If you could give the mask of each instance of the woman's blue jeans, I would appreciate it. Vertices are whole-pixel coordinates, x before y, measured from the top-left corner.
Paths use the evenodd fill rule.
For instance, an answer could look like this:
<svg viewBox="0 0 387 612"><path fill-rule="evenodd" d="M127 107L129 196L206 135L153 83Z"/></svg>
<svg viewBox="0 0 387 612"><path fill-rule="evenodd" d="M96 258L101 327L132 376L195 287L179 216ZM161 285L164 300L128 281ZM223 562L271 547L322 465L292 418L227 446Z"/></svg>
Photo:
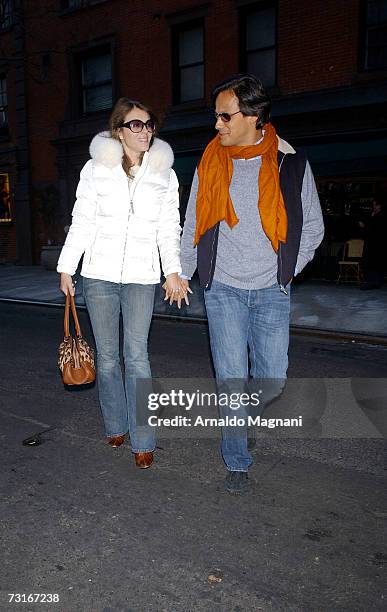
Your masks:
<svg viewBox="0 0 387 612"><path fill-rule="evenodd" d="M238 289L213 280L211 289L205 292L205 301L208 319L211 350L219 392L248 392L247 381L251 374L250 388L263 388L262 404L258 413L262 412L262 408L281 393L285 385L288 363L290 296L290 285L286 289L288 295L280 291L279 285L257 290ZM252 457L247 448L247 427L222 427L222 456L228 469L234 471L247 471L252 462ZM227 406L221 408L221 417L230 416L245 417L248 411L241 409L236 412Z"/></svg>
<svg viewBox="0 0 387 612"><path fill-rule="evenodd" d="M148 336L153 310L155 285L123 284L88 278L83 278L84 295L91 322L97 350L97 377L100 403L105 426L106 436L118 436L130 432L132 452L140 452L153 451L155 447L155 428L145 424L137 425L136 412L136 379L142 378L151 379L151 374L148 353ZM122 313L124 374L122 372L120 361L120 313Z"/></svg>

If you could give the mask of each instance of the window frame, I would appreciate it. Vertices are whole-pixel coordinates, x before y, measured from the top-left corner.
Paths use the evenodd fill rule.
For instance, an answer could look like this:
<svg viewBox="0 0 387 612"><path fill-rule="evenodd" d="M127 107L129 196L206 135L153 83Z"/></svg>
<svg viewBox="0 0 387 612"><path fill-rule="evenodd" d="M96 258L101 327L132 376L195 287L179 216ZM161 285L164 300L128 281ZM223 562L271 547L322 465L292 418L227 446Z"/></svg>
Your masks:
<svg viewBox="0 0 387 612"><path fill-rule="evenodd" d="M239 11L239 63L241 72L247 72L248 58L249 53L263 51L274 50L275 54L273 82L270 84L262 83L266 89L275 89L278 84L278 4L277 0L265 0L267 1L256 3L250 3L240 6ZM274 26L275 30L274 35L274 44L269 46L262 47L248 51L247 48L247 22L250 15L261 12L268 9L274 9Z"/></svg>
<svg viewBox="0 0 387 612"><path fill-rule="evenodd" d="M69 6L69 0L60 0L60 8L63 13L70 13L97 5L105 2L108 0L78 0L79 4L76 6Z"/></svg>
<svg viewBox="0 0 387 612"><path fill-rule="evenodd" d="M195 19L174 24L171 31L172 37L172 97L173 105L197 105L204 102L206 95L206 72L205 57L206 53L205 32L205 22L204 18L200 17ZM188 100L181 100L181 73L182 67L179 62L180 42L180 34L199 28L202 30L203 40L203 60L200 62L194 62L191 64L184 65L184 68L194 67L199 66L203 66L203 93L202 97L195 98Z"/></svg>
<svg viewBox="0 0 387 612"><path fill-rule="evenodd" d="M359 33L359 42L358 65L359 71L368 73L383 72L387 71L387 61L385 66L379 67L367 67L367 55L368 49L367 40L367 36L369 29L367 18L369 0L363 0L360 5L359 26L360 24ZM387 20L377 24L380 26L387 25Z"/></svg>
<svg viewBox="0 0 387 612"><path fill-rule="evenodd" d="M2 95L5 95L6 100L6 104L4 105L0 103L0 113L4 112L6 119L5 123L0 121L0 133L4 133L6 131L8 132L9 123L8 118L8 94L7 79L7 75L4 73L0 73L0 85L2 81L3 82L5 83L5 92L2 91L0 86L0 101Z"/></svg>
<svg viewBox="0 0 387 612"><path fill-rule="evenodd" d="M13 0L2 0L8 3L7 6L7 11L5 14L4 19L0 19L0 32L8 31L8 30L12 28L13 24L14 8L13 4Z"/></svg>
<svg viewBox="0 0 387 612"><path fill-rule="evenodd" d="M100 114L105 114L112 111L116 94L115 47L112 40L104 40L96 41L92 44L79 47L73 50L71 55L70 74L70 110L72 118L80 118L91 117ZM84 104L84 93L86 89L92 89L92 87L84 87L82 80L82 62L89 57L101 55L104 48L110 56L111 66L111 81L102 81L93 87L111 82L112 98L112 102L111 107L102 109L87 111Z"/></svg>

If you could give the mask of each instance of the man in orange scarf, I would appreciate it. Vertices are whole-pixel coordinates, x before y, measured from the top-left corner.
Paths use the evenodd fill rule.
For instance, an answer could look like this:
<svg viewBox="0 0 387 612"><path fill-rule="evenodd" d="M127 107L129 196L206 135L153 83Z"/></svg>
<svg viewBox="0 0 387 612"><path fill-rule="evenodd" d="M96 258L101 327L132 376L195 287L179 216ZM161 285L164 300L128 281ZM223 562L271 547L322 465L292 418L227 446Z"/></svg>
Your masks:
<svg viewBox="0 0 387 612"><path fill-rule="evenodd" d="M194 177L186 215L181 247L182 278L188 291L188 281L197 267L201 286L204 288L212 354L219 390L243 391L250 376L263 391L263 405L280 394L285 383L288 363L290 284L292 279L311 259L323 236L322 214L311 169L303 154L278 137L270 119L270 100L260 81L251 75L236 75L217 85L213 93L217 134L205 150ZM231 407L221 408L222 442L222 455L228 471L225 484L227 492L239 493L249 488L248 469L253 462L247 440L248 415L243 410L235 411ZM243 416L242 426L234 427L226 417Z"/></svg>

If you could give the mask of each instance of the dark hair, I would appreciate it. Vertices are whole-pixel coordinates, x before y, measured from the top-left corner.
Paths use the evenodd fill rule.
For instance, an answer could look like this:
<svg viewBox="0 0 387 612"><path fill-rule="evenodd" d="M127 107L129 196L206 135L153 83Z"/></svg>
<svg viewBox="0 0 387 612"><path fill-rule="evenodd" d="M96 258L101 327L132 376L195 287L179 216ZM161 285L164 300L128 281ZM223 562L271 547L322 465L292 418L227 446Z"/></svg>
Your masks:
<svg viewBox="0 0 387 612"><path fill-rule="evenodd" d="M251 116L258 116L256 128L260 128L270 121L271 100L259 79L253 75L240 73L227 78L215 86L212 93L212 97L213 105L215 106L216 99L219 94L224 91L231 91L235 94L239 101L239 106L240 110L244 115Z"/></svg>
<svg viewBox="0 0 387 612"><path fill-rule="evenodd" d="M109 121L110 134L112 138L119 140L118 131L124 121L126 114L135 108L137 108L147 113L155 125L155 134L159 124L157 117L150 109L140 102L135 100L132 100L126 97L121 97L116 103L111 114ZM130 169L133 164L124 153L122 165L126 173L130 176ZM151 147L153 143L153 135L150 143ZM140 157L142 160L143 154Z"/></svg>

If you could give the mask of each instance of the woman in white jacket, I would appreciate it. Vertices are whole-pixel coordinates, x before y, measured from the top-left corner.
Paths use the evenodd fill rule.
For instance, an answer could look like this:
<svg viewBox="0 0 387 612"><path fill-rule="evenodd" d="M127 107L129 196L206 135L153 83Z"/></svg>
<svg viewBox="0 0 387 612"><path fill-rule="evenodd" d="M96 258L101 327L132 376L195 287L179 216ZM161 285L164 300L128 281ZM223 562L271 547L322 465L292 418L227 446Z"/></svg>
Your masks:
<svg viewBox="0 0 387 612"><path fill-rule="evenodd" d="M152 464L155 445L155 429L147 424L147 416L136 407L136 379L151 377L147 347L149 330L153 309L155 288L160 279L160 257L166 281L166 294L172 299L180 300L187 296L180 280L180 232L178 204L178 181L172 168L173 154L168 144L154 137L156 123L153 113L141 103L123 97L117 102L110 119L110 131L99 134L92 140L90 147L91 158L81 171L71 226L56 269L61 275L61 291L74 294L72 277L83 254L82 270L84 294L97 347L97 368L99 396L108 444L118 448L124 441L125 435L129 430L132 450L138 467L147 468ZM121 372L119 349L119 330L120 312L123 322L124 379Z"/></svg>

